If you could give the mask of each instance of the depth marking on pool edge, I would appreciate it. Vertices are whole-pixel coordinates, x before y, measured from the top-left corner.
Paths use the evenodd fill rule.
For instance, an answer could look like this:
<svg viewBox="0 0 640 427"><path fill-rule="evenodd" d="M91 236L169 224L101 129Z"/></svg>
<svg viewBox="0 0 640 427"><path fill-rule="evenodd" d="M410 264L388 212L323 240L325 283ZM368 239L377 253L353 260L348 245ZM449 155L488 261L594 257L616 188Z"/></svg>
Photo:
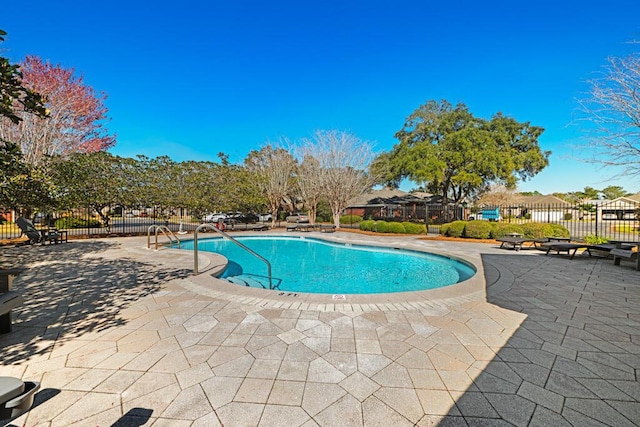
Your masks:
<svg viewBox="0 0 640 427"><path fill-rule="evenodd" d="M332 295L332 300L346 300L346 295L342 294L336 294Z"/></svg>
<svg viewBox="0 0 640 427"><path fill-rule="evenodd" d="M277 295L282 296L291 296L295 297L300 296L296 293L286 292L281 292Z"/></svg>

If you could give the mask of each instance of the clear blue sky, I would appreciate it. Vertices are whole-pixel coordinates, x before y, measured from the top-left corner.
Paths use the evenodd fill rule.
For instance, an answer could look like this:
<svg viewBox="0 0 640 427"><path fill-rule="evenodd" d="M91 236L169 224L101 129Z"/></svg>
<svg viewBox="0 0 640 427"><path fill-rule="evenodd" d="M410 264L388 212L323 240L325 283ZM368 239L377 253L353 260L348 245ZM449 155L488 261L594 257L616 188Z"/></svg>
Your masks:
<svg viewBox="0 0 640 427"><path fill-rule="evenodd" d="M2 5L0 27L8 32L4 55L16 63L29 53L76 70L94 89L107 93L111 132L117 133L117 146L110 151L123 157L168 155L175 160L216 160L218 151L228 153L232 162L241 162L250 150L285 136L293 140L310 135L316 129L343 129L375 144L376 151L388 151L397 142L393 136L413 110L430 99L465 103L474 115L489 119L496 111L546 129L539 142L543 149L552 151L549 168L519 187L522 191L564 192L617 184L632 192L640 191L640 182L607 180L615 171L597 169L570 159L581 154L572 149L579 141L579 126L571 125L579 99L587 88L585 82L605 64L607 56L624 56L635 48L626 42L640 38L640 2L636 0L584 1L396 1L181 1L70 1L58 2L35 0L27 2L9 1Z"/></svg>

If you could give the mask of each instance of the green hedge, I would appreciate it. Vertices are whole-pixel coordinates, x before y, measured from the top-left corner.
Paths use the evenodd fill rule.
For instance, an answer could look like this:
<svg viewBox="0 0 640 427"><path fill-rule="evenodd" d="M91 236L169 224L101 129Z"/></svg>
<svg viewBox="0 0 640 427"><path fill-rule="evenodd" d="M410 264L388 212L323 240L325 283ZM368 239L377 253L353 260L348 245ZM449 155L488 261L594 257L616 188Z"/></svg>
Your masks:
<svg viewBox="0 0 640 427"><path fill-rule="evenodd" d="M445 223L440 226L439 233L444 236L446 236L447 235L450 224L451 223Z"/></svg>
<svg viewBox="0 0 640 427"><path fill-rule="evenodd" d="M584 238L585 243L589 244L590 245L594 245L608 243L608 238L603 237L590 234L589 235L585 235Z"/></svg>
<svg viewBox="0 0 640 427"><path fill-rule="evenodd" d="M482 239L492 238L495 239L503 237L511 233L518 233L527 238L560 237L570 237L570 233L567 228L559 224L537 223L518 224L500 223L485 221L455 221L450 223L442 224L440 228L440 234L445 236L456 237L464 237Z"/></svg>
<svg viewBox="0 0 640 427"><path fill-rule="evenodd" d="M518 233L524 235L525 233L521 225L516 224L502 223L497 223L494 230L492 237L495 239L503 237L511 233Z"/></svg>
<svg viewBox="0 0 640 427"><path fill-rule="evenodd" d="M359 229L365 231L372 231L380 233L409 234L426 234L426 227L424 224L420 224L408 222L398 223L400 222L393 222L366 220L360 222Z"/></svg>
<svg viewBox="0 0 640 427"><path fill-rule="evenodd" d="M463 237L464 233L464 230L467 223L466 221L455 221L451 223L449 223L449 226L446 235L452 237Z"/></svg>
<svg viewBox="0 0 640 427"><path fill-rule="evenodd" d="M55 220L55 227L59 229L87 228L98 228L102 226L99 220L93 219L86 220L86 219L71 217L65 217Z"/></svg>
<svg viewBox="0 0 640 427"><path fill-rule="evenodd" d="M340 224L355 224L360 223L363 219L361 216L357 215L342 215L340 218Z"/></svg>
<svg viewBox="0 0 640 427"><path fill-rule="evenodd" d="M404 227L407 234L426 234L426 227L424 224L420 224L408 222L403 222L402 224Z"/></svg>
<svg viewBox="0 0 640 427"><path fill-rule="evenodd" d="M360 230L367 231L373 231L374 229L375 221L371 220L365 220L361 222L360 222L359 226Z"/></svg>
<svg viewBox="0 0 640 427"><path fill-rule="evenodd" d="M398 222L389 222L387 228L387 233L404 234L406 233L406 230L403 224Z"/></svg>
<svg viewBox="0 0 640 427"><path fill-rule="evenodd" d="M552 237L553 233L553 229L550 224L544 223L528 223L522 225L523 233L524 237L538 239L536 238Z"/></svg>
<svg viewBox="0 0 640 427"><path fill-rule="evenodd" d="M464 236L470 238L484 239L488 239L492 237L494 229L493 223L486 221L471 221L466 224L464 231Z"/></svg>
<svg viewBox="0 0 640 427"><path fill-rule="evenodd" d="M374 225L373 226L373 231L381 233L387 233L389 224L385 221L375 221Z"/></svg>
<svg viewBox="0 0 640 427"><path fill-rule="evenodd" d="M569 230L565 227L559 224L550 224L551 227L553 231L551 236L545 236L548 237L562 237L569 238L571 235Z"/></svg>

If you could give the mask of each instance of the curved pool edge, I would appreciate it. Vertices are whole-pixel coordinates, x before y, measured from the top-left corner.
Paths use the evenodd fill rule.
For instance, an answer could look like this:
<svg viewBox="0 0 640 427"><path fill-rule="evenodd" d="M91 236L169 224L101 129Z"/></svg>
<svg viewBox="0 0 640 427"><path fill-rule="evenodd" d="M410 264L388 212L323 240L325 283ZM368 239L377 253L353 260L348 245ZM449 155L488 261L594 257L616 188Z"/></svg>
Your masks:
<svg viewBox="0 0 640 427"><path fill-rule="evenodd" d="M317 239L342 244L346 243L387 248L397 248L431 253L461 261L473 266L476 272L471 278L459 283L435 289L416 291L375 294L324 294L274 291L240 286L214 277L218 269L205 269L201 266L199 275L181 279L179 284L188 291L234 302L259 306L263 308L298 309L316 309L322 311L354 311L423 310L439 312L447 306L486 300L486 286L484 271L480 257L471 253L460 254L430 246L428 241L418 240L416 236L406 237L367 236L358 234L337 232L329 236L317 234L297 237ZM245 233L241 235L288 237L293 237L282 232ZM214 254L215 263L219 263L221 255ZM167 251L180 251L184 256L184 251L168 248ZM199 258L204 252L199 252Z"/></svg>

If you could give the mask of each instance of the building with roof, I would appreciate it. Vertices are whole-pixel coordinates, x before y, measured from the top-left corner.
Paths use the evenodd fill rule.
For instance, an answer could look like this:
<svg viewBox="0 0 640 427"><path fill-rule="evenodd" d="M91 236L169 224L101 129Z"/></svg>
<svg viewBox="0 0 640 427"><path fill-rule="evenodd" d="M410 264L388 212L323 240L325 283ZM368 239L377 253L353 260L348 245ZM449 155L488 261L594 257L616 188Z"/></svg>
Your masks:
<svg viewBox="0 0 640 427"><path fill-rule="evenodd" d="M346 214L358 215L366 219L394 221L411 221L426 222L439 222L465 218L465 209L460 205L443 205L441 196L423 192L407 192L386 187L381 189L371 191L352 200L346 210Z"/></svg>

